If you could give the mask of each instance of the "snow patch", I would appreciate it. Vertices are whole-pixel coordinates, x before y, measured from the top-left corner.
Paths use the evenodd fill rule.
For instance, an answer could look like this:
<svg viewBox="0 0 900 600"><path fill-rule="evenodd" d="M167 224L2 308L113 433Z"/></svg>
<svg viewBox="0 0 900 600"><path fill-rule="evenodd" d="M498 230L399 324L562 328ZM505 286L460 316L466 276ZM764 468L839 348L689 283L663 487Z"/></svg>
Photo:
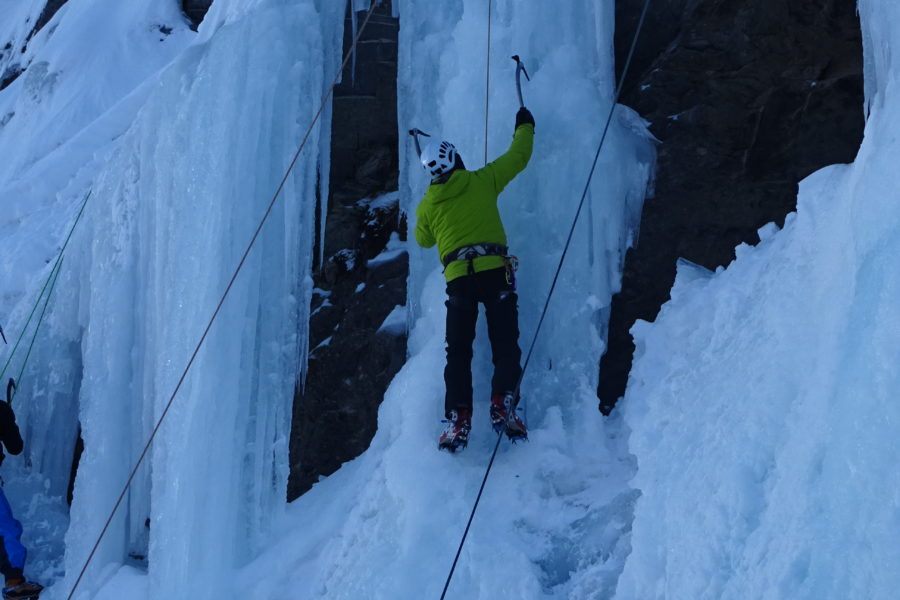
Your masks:
<svg viewBox="0 0 900 600"><path fill-rule="evenodd" d="M407 331L407 313L406 306L402 305L396 305L385 319L379 328L375 333L385 333L389 335L405 335Z"/></svg>

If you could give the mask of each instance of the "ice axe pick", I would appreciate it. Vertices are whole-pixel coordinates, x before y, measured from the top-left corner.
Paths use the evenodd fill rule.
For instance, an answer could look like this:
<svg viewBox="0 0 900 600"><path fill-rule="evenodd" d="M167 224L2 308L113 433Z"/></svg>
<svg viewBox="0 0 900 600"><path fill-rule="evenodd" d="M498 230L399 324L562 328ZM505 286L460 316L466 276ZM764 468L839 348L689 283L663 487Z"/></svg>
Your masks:
<svg viewBox="0 0 900 600"><path fill-rule="evenodd" d="M524 104L521 85L521 73L525 73L526 80L531 81L523 62L517 54L511 57L516 63L516 83L518 98L521 107L525 106Z"/></svg>

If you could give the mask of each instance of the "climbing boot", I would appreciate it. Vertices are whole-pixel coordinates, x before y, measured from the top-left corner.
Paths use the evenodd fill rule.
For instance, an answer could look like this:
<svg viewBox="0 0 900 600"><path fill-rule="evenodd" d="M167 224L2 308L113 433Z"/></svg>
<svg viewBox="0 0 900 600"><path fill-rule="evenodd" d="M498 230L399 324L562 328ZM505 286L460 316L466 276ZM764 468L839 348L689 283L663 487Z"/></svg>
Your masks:
<svg viewBox="0 0 900 600"><path fill-rule="evenodd" d="M447 419L441 422L447 423L447 427L441 435L439 441L439 449L453 452L464 449L467 445L469 433L471 429L471 409L460 408L459 409L450 411Z"/></svg>
<svg viewBox="0 0 900 600"><path fill-rule="evenodd" d="M490 413L493 430L498 433L505 432L508 438L514 442L523 440L527 440L527 428L524 422L518 417L516 408L517 402L514 401L514 395L512 392L492 394Z"/></svg>
<svg viewBox="0 0 900 600"><path fill-rule="evenodd" d="M23 581L22 582L3 588L2 595L4 600L33 600L38 598L43 588L43 586L33 582Z"/></svg>

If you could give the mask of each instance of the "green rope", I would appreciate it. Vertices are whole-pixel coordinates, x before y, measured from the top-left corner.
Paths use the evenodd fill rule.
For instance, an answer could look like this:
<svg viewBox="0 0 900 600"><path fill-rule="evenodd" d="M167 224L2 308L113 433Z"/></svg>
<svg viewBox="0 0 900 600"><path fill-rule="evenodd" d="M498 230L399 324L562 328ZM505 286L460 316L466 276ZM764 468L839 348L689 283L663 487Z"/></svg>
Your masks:
<svg viewBox="0 0 900 600"><path fill-rule="evenodd" d="M51 273L52 281L34 331L27 351L17 378L15 382L21 382L27 363L33 349L37 336L39 330L45 315L54 288L58 279L62 264L62 259L57 264L54 271ZM11 402L12 397L8 398ZM0 377L1 382L3 377Z"/></svg>
<svg viewBox="0 0 900 600"><path fill-rule="evenodd" d="M33 306L31 313L26 321L25 325L20 333L18 338L2 370L0 370L0 380L2 380L5 373L16 352L39 305L49 284L50 284L53 273L55 271L56 265L54 266Z"/></svg>
<svg viewBox="0 0 900 600"><path fill-rule="evenodd" d="M52 268L36 300L29 316L17 339L17 340L0 373L1 382L24 337L41 301L45 300L44 305L35 328L27 354L20 371L19 379L24 371L45 312L62 263L63 256L76 227L82 216L88 201L93 192L89 190L84 199L77 215ZM46 291L46 300L44 297Z"/></svg>

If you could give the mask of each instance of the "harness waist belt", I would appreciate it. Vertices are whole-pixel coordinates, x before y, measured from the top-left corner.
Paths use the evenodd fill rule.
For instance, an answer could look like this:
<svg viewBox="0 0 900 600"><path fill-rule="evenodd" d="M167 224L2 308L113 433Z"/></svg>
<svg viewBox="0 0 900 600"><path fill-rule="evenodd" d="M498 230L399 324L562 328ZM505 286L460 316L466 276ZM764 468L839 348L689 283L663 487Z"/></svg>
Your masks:
<svg viewBox="0 0 900 600"><path fill-rule="evenodd" d="M480 243L458 248L450 252L443 258L442 263L445 269L450 263L461 260L466 260L470 261L483 256L504 256L508 254L508 247L503 245L491 243Z"/></svg>

